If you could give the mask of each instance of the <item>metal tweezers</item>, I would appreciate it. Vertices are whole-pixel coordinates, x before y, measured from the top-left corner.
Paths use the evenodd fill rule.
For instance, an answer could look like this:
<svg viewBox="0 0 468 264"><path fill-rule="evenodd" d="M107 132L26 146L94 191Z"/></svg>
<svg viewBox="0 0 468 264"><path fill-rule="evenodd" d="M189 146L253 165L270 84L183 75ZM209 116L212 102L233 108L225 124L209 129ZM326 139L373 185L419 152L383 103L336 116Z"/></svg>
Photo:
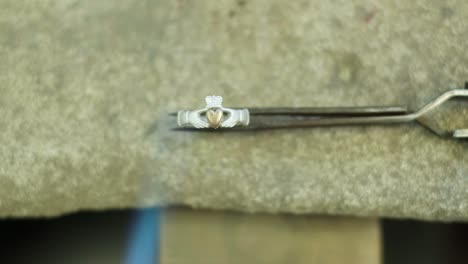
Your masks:
<svg viewBox="0 0 468 264"><path fill-rule="evenodd" d="M401 106L387 106L383 107L379 106L361 107L304 107L288 108L284 107L252 108L247 107L243 108L235 108L244 110L238 110L221 107L222 98L218 97L211 98L212 102L207 101L207 108L201 111L200 122L204 120L205 127L201 126L197 128L191 125L186 126L180 120L184 115L188 115L192 112L188 111L170 114L178 116L179 123L179 127L173 130L225 131L230 130L238 131L253 130L277 129L302 128L328 126L365 125L394 124L416 122L431 131L440 136L458 138L468 138L468 128L445 130L440 128L428 121L427 114L451 99L458 98L468 98L468 89L457 89L447 91L417 111L408 111L407 107ZM243 111L248 110L248 120L241 125L229 127L223 127L220 119L228 119L230 114L226 109L234 111ZM206 118L210 113L206 111L211 111L215 117L216 111L221 112L219 120L221 124L215 124L220 128L213 126L212 119ZM242 113L239 112L241 117L238 123L242 123ZM206 124L211 124L211 126L206 127Z"/></svg>

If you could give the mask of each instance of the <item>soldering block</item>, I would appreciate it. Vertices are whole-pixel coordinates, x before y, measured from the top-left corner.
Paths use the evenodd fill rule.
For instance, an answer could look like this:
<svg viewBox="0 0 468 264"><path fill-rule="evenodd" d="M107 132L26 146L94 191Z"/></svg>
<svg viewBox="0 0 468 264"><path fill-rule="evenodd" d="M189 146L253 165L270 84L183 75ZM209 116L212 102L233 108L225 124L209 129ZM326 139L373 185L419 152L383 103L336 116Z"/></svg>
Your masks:
<svg viewBox="0 0 468 264"><path fill-rule="evenodd" d="M199 133L170 131L177 121L167 113L183 109L198 109L207 95L222 95L226 107L265 107L403 105L417 109L449 89L462 86L468 75L466 40L468 25L468 6L464 0L444 1L293 1L110 1L1 1L0 6L0 138L0 216L50 216L87 209L122 208L179 204L197 208L227 209L251 212L377 216L451 221L468 221L468 141L441 138L415 124L385 126L343 127L228 133ZM468 115L466 104L456 101L448 115L437 115L442 125L451 125Z"/></svg>

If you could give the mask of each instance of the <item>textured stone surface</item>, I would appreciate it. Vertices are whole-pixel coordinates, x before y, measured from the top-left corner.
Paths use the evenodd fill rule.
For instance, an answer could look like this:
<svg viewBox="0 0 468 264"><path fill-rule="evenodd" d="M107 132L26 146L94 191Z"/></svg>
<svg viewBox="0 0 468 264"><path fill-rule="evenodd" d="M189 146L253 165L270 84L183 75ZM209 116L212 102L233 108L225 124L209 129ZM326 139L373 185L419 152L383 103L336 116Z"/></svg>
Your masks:
<svg viewBox="0 0 468 264"><path fill-rule="evenodd" d="M294 106L381 105L402 104L417 108L449 88L462 84L468 75L468 55L465 44L468 33L468 5L462 0L436 2L427 0L409 1L152 1L32 1L0 1L0 143L0 216L31 216L54 215L77 210L168 204L184 204L195 207L224 208L249 211L339 214L453 220L468 220L468 142L442 139L417 126L326 128L239 134L179 133L169 132L172 121L166 113L182 108L199 108L206 94L224 95L226 106ZM467 117L466 108L455 108L458 117ZM453 115L443 115L443 124L451 123Z"/></svg>

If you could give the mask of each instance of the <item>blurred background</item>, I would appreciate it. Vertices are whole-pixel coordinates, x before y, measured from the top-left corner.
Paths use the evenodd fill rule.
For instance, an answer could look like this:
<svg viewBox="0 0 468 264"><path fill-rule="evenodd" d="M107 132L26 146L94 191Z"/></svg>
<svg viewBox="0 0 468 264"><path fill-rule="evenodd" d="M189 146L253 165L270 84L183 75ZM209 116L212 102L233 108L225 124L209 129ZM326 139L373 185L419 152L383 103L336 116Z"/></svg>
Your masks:
<svg viewBox="0 0 468 264"><path fill-rule="evenodd" d="M143 210L115 210L100 212L84 212L51 219L4 219L0 221L0 236L2 248L0 258L0 263L67 263L71 264L80 263L124 263L128 252L133 223L136 215L140 214ZM429 264L456 263L468 263L468 225L460 223L440 223L410 220L382 219L381 224L383 232L383 263L388 264L422 263ZM203 243L203 238L190 238L185 239L195 239L196 243ZM237 263L235 259L231 259L229 263ZM291 241L280 241L285 244ZM192 263L199 263L194 259ZM158 247L153 249L158 252ZM155 259L154 263L160 263ZM164 236L159 238L164 240Z"/></svg>

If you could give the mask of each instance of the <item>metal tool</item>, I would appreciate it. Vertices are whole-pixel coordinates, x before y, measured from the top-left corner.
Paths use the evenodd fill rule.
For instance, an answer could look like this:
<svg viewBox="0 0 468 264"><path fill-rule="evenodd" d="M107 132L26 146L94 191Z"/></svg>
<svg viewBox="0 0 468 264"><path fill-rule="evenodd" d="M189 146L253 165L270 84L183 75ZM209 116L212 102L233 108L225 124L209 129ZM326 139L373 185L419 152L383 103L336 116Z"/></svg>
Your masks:
<svg viewBox="0 0 468 264"><path fill-rule="evenodd" d="M235 130L239 131L246 130L276 129L283 128L300 128L326 126L361 125L394 124L416 122L438 135L456 138L468 138L468 128L463 128L451 130L444 130L429 122L426 117L429 113L449 100L455 98L468 98L468 89L457 89L447 91L431 102L417 111L409 112L406 107L398 106L377 107L325 107L315 108L311 107L291 108L223 108L221 96L209 96L205 98L207 105L203 109L191 111L180 111L171 115L177 115L178 127L174 130L205 130L214 131Z"/></svg>

